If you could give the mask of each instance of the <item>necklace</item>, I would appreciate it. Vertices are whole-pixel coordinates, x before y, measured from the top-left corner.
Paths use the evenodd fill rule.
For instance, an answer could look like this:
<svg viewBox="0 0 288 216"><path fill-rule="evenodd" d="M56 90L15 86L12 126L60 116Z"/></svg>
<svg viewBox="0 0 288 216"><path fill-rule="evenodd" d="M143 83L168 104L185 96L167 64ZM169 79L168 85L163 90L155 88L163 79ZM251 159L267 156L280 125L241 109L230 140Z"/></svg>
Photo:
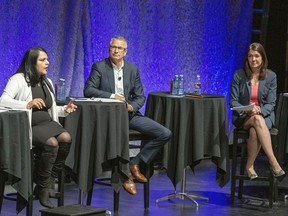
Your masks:
<svg viewBox="0 0 288 216"><path fill-rule="evenodd" d="M259 81L258 79L254 79L254 77L251 81L252 85L258 85Z"/></svg>

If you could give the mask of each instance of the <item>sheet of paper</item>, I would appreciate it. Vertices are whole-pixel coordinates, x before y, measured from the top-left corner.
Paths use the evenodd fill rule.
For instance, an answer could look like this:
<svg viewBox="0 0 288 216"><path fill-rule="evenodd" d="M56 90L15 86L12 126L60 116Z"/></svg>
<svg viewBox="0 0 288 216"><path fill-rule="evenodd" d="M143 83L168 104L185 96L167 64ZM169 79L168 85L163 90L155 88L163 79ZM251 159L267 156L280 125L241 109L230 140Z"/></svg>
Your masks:
<svg viewBox="0 0 288 216"><path fill-rule="evenodd" d="M81 101L94 102L92 101L97 102L117 102L124 103L124 102L119 100L108 98L76 98L75 100L76 102L79 101L83 102Z"/></svg>
<svg viewBox="0 0 288 216"><path fill-rule="evenodd" d="M253 110L255 103L253 103L253 104L245 106L234 107L230 109L232 110L241 111L249 111Z"/></svg>

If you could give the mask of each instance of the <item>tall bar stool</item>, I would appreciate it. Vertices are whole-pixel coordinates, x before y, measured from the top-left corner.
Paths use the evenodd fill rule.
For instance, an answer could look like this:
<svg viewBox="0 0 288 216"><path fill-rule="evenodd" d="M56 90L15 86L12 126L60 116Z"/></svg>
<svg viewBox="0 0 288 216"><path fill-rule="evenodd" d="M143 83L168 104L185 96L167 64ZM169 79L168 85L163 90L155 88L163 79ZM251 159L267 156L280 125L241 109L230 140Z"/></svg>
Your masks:
<svg viewBox="0 0 288 216"><path fill-rule="evenodd" d="M236 180L239 180L238 191L238 199L242 199L244 180L250 180L248 176L244 175L245 169L245 165L247 150L246 140L249 138L249 133L247 130L235 128L233 132L233 143L232 164L231 187L230 203L233 207L234 203L234 200L236 188ZM269 208L273 207L273 202L277 201L278 193L278 180L274 176L272 171L267 167L270 171L268 176L260 176L252 181L265 181L269 183L269 193L268 197L269 203ZM273 150L277 159L278 157L279 151L281 143L278 143L277 137L278 133L278 129L282 107L283 96L280 94L277 101L276 112L275 127L270 130L271 137ZM239 147L241 149L240 168L238 173L237 171L237 151Z"/></svg>
<svg viewBox="0 0 288 216"><path fill-rule="evenodd" d="M231 188L231 195L230 199L231 205L234 205L234 200L236 188L236 180L239 180L238 191L238 199L242 199L244 181L246 180L250 180L248 176L244 174L245 170L245 166L247 146L246 143L241 141L248 139L249 135L248 131L241 129L234 129L233 147L232 160L232 165ZM273 202L276 201L277 195L278 195L277 190L277 180L273 175L272 171L270 171L269 176L259 176L254 180L252 181L265 181L269 183L269 205L270 209L273 205ZM239 173L237 173L237 150L239 147L241 148L240 165ZM273 136L277 135L277 133L276 129L273 129L271 136ZM269 169L268 166L267 169Z"/></svg>
<svg viewBox="0 0 288 216"><path fill-rule="evenodd" d="M152 170L152 164L146 164L144 170L145 168L144 172L147 176L147 182L145 183L139 182L139 183L143 184L144 190L144 208L147 209L149 208L149 202L150 198L149 193L150 180L148 176L151 176ZM148 137L136 130L130 129L129 130L129 141L144 141L148 139L150 138ZM114 191L113 203L114 207L114 212L118 212L119 206L119 196L120 192L118 192ZM106 182L107 180L111 180L111 178L98 178L94 180L94 183L104 185L111 186L111 184ZM93 187L88 193L87 198L86 205L91 205L91 203L93 192ZM129 149L136 149L136 148L140 149L142 145L129 145ZM133 180L137 182L139 181Z"/></svg>

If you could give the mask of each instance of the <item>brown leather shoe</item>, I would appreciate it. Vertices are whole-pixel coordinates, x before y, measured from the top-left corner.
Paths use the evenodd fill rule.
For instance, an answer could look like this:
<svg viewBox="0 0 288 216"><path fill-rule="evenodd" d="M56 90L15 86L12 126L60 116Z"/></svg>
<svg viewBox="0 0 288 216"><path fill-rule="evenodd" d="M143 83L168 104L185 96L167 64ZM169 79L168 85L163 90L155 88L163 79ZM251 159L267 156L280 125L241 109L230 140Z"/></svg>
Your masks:
<svg viewBox="0 0 288 216"><path fill-rule="evenodd" d="M135 165L130 165L129 168L132 174L136 180L140 182L145 182L143 183L147 182L147 178L140 172L139 167L137 164L133 164Z"/></svg>
<svg viewBox="0 0 288 216"><path fill-rule="evenodd" d="M127 192L132 195L135 195L137 192L136 186L133 180L133 178L131 174L129 175L129 179L123 183L123 187L126 191Z"/></svg>

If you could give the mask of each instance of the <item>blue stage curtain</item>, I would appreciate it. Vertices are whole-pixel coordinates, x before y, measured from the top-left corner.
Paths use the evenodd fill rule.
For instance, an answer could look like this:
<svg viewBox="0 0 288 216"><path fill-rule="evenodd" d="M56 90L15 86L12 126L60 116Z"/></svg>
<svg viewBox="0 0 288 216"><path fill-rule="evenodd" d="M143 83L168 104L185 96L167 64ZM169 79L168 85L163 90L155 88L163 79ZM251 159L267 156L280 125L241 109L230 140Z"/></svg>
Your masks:
<svg viewBox="0 0 288 216"><path fill-rule="evenodd" d="M89 75L92 63L108 56L108 45L112 36L119 35L126 37L128 44L128 52L126 59L139 66L142 80L147 95L150 91L169 91L169 80L176 74L183 74L185 78L185 92L193 91L193 83L197 74L201 74L203 92L207 93L222 94L229 97L230 81L235 70L242 66L243 57L250 40L250 36L253 1L247 0L107 0L1 0L0 7L0 95L9 77L16 71L26 50L33 46L41 46L47 50L50 62L48 76L56 83L60 77L66 79L68 96L83 96L83 89L85 81Z"/></svg>

